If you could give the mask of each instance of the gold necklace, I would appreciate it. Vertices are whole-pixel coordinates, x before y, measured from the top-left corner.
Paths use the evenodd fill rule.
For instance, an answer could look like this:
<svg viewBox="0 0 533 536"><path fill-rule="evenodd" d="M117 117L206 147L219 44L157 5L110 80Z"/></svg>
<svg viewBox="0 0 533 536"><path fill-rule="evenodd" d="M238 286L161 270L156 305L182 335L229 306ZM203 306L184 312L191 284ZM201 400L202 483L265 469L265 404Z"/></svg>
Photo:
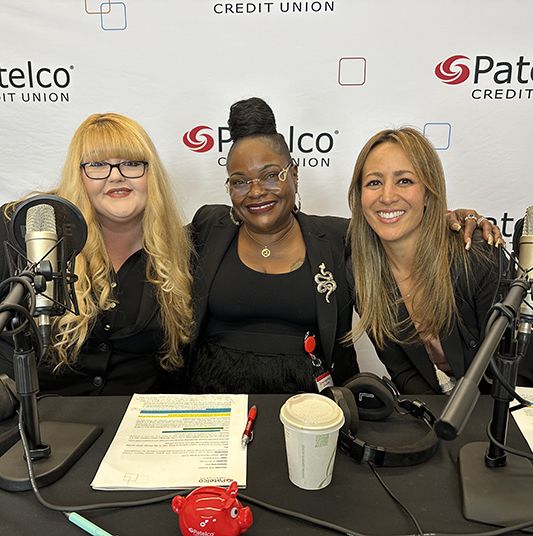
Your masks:
<svg viewBox="0 0 533 536"><path fill-rule="evenodd" d="M267 245L265 245L252 236L248 230L246 225L243 226L245 231L250 238L255 242L261 246L262 246L261 254L264 258L268 258L271 254L271 249L270 249L273 245L278 243L288 236L293 227L295 222L295 218L292 218L291 224L287 230L283 235L273 242Z"/></svg>

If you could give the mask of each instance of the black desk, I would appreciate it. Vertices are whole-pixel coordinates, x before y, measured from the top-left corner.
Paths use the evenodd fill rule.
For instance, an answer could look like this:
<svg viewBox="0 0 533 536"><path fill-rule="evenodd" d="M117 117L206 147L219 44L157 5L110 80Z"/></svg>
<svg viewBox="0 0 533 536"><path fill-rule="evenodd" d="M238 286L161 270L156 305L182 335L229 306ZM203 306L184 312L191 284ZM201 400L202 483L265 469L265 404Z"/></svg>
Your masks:
<svg viewBox="0 0 533 536"><path fill-rule="evenodd" d="M245 494L286 508L290 508L349 528L355 531L374 535L411 534L415 532L411 522L380 485L368 466L355 464L345 453L337 452L332 484L320 491L307 491L299 489L288 481L282 425L279 421L279 409L287 396L250 396L250 403L256 403L259 411L254 440L248 450L248 485ZM442 442L435 456L425 464L404 468L378 468L379 472L391 489L415 515L425 532L476 532L488 530L489 526L466 521L461 514L461 497L456 462L458 451L463 444L485 439L484 429L492 411L492 400L482 396L462 436L453 442ZM43 496L52 503L77 504L139 499L167 493L165 492L112 492L92 491L90 482L115 433L129 400L124 397L105 397L73 398L45 398L39 403L41 419L91 423L103 426L104 432L85 454L60 481L42 489ZM0 491L0 535L27 536L36 534L66 536L79 536L85 533L66 520L62 514L45 509L37 501L31 491L11 493ZM111 533L121 536L154 535L175 536L179 535L178 520L168 502L145 507L87 512L85 516ZM252 506L254 523L247 535L301 535L330 534L326 530ZM379 444L389 445L403 437L411 442L414 434L424 433L413 419L404 417L397 423L374 423L362 422L360 436L367 441L378 431L388 431ZM509 445L527 450L527 445L511 418ZM447 400L444 396L424 397L430 408L438 415ZM0 433L7 429L7 423L1 423Z"/></svg>

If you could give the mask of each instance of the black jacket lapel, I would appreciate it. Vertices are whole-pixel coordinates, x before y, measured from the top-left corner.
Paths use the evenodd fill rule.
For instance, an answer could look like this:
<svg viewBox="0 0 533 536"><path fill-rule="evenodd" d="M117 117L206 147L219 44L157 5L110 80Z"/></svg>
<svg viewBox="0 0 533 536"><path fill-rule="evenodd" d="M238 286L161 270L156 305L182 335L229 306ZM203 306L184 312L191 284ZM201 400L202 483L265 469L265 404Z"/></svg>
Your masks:
<svg viewBox="0 0 533 536"><path fill-rule="evenodd" d="M193 286L193 296L196 310L195 315L197 323L196 328L196 335L198 334L206 316L210 289L217 271L227 250L238 231L239 227L231 223L227 215L222 215L207 231L200 236L197 242L198 254L199 260L195 262ZM206 244L209 244L209 250L205 250Z"/></svg>
<svg viewBox="0 0 533 536"><path fill-rule="evenodd" d="M335 267L332 252L328 241L325 235L306 214L299 213L297 217L306 244L307 256L310 262L312 277L322 273L320 267L323 263L325 272L331 272L333 279L339 278L342 274L335 273ZM317 323L319 327L319 338L325 358L329 366L332 362L335 338L337 329L337 300L335 291L328 293L319 293L317 289L318 283L313 280L313 286L315 293L315 300L317 312ZM329 302L325 300L327 295Z"/></svg>
<svg viewBox="0 0 533 536"><path fill-rule="evenodd" d="M441 339L442 348L455 377L459 378L463 376L465 372L465 359L463 353L463 345L456 320L450 333L446 338Z"/></svg>

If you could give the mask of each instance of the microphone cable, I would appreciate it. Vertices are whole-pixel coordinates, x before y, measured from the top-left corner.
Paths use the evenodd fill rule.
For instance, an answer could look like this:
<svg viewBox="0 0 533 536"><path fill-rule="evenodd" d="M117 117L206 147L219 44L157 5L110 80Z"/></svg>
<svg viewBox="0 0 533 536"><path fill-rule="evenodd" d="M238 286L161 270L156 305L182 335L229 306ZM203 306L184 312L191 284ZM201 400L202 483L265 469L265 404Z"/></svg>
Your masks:
<svg viewBox="0 0 533 536"><path fill-rule="evenodd" d="M385 482L381 476L378 472L373 462L367 461L368 465L377 479L381 485L385 490L389 496L393 499L408 516L414 525L417 531L417 536L424 536L425 534L420 525L418 521L414 515L393 492Z"/></svg>
<svg viewBox="0 0 533 536"><path fill-rule="evenodd" d="M171 499L179 493L174 492L163 496L159 496L147 499L106 503L98 503L74 506L70 505L56 505L49 502L41 495L36 480L28 442L25 430L23 424L22 411L18 410L18 427L24 453L30 484L35 495L40 504L51 510L62 512L67 512L96 510L110 508L117 508L138 506L142 506L156 503ZM181 490L175 490L178 492Z"/></svg>
<svg viewBox="0 0 533 536"><path fill-rule="evenodd" d="M533 453L529 453L503 444L496 439L494 437L490 429L492 422L492 418L488 423L486 432L489 439L492 442L501 449L511 454L528 459L533 461ZM521 405L517 405L510 409L511 412L519 409L523 409Z"/></svg>
<svg viewBox="0 0 533 536"><path fill-rule="evenodd" d="M18 328L9 330L2 331L7 335L13 336L29 328L33 341L36 345L37 363L41 360L44 355L44 351L42 345L39 331L33 319L33 314L36 304L36 298L35 291L28 279L33 279L34 274L31 272L23 272L17 276L9 277L0 283L0 290L9 284L14 283L18 283L25 287L30 301L28 308L18 304L0 304L0 312L14 311L21 314L25 319Z"/></svg>

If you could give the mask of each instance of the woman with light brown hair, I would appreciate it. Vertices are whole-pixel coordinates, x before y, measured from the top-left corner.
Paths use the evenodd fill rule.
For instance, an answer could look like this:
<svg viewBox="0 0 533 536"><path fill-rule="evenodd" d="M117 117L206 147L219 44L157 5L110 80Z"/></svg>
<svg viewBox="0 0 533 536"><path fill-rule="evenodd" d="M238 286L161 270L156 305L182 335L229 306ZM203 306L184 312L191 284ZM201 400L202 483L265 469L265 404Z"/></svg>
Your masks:
<svg viewBox="0 0 533 536"><path fill-rule="evenodd" d="M472 360L482 336L484 320L496 292L498 277L496 251L483 242L474 241L469 251L465 250L462 234L450 234L443 215L447 209L445 179L440 159L428 140L414 128L380 131L368 141L358 156L349 192L349 199L352 215L349 231L351 246L357 308L361 317L352 334L357 338L364 332L368 333L398 389L403 393L450 392L457 378L462 376Z"/></svg>
<svg viewBox="0 0 533 536"><path fill-rule="evenodd" d="M178 386L172 372L183 365L182 348L188 342L192 323L190 260L190 243L177 209L168 179L153 143L143 128L130 118L113 113L91 115L78 128L70 144L59 185L51 192L72 202L79 208L87 223L88 237L85 246L76 259L77 282L75 288L80 314L67 313L54 319L49 357L39 367L41 391L68 394L130 394L134 392L164 392L177 390ZM0 347L0 370L10 373L9 362L13 353L4 338ZM16 201L4 208L5 220L16 206ZM7 277L7 266L0 262L0 279ZM0 235L6 232L4 225L0 225Z"/></svg>

